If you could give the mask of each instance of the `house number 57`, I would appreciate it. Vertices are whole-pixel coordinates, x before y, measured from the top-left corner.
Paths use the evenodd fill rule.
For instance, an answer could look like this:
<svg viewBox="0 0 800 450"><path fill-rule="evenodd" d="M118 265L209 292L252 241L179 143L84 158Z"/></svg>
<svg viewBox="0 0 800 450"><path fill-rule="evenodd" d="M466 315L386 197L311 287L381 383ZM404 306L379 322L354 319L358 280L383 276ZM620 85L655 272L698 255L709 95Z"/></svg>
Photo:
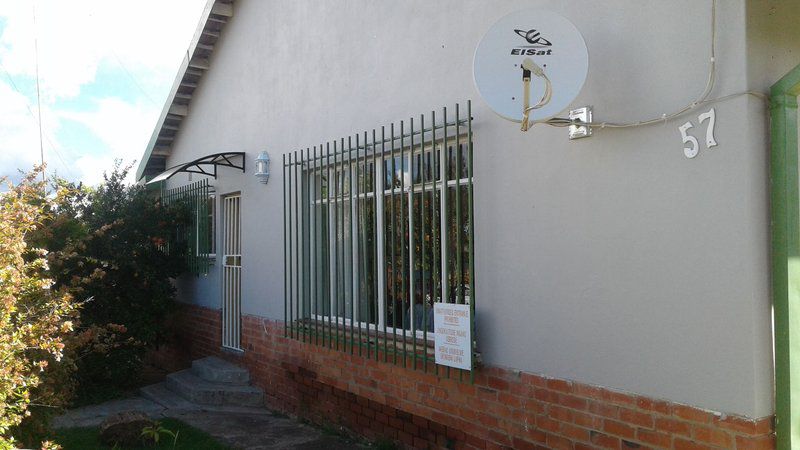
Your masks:
<svg viewBox="0 0 800 450"><path fill-rule="evenodd" d="M699 152L699 141L687 132L695 126L689 121L679 127L683 143L689 145L684 147L684 153L687 158L694 158ZM714 137L714 132L716 116L714 107L711 110L698 116L698 120L701 124L706 121L709 122L706 131L706 138L705 143L707 150L718 145Z"/></svg>

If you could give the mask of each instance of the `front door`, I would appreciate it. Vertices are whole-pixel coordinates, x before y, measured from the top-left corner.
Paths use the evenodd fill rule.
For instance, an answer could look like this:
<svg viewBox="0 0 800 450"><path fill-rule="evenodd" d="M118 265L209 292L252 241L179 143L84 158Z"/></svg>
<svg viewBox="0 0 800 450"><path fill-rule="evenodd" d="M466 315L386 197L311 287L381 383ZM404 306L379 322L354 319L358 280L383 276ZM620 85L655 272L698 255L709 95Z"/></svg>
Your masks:
<svg viewBox="0 0 800 450"><path fill-rule="evenodd" d="M240 214L241 196L237 194L223 197L223 243L222 320L222 343L223 347L236 350L241 350L241 254L241 229Z"/></svg>

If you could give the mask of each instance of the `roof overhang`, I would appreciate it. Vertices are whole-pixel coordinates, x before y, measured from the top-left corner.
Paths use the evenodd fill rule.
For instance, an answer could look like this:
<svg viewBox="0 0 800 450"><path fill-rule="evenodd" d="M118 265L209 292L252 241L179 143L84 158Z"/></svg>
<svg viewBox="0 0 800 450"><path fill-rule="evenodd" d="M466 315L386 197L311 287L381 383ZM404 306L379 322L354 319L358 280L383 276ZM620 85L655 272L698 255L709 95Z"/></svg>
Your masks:
<svg viewBox="0 0 800 450"><path fill-rule="evenodd" d="M202 76L209 68L209 59L225 24L233 15L233 0L207 0L194 36L186 52L171 89L154 129L148 144L136 170L136 179L140 180L144 177L153 175L165 170L167 160L171 153L173 144L183 120L189 113L189 104Z"/></svg>
<svg viewBox="0 0 800 450"><path fill-rule="evenodd" d="M224 152L205 156L201 158L174 166L160 173L146 183L151 184L164 181L179 173L197 173L203 175L217 177L217 166L229 167L245 171L245 152ZM238 165L236 160L241 160Z"/></svg>

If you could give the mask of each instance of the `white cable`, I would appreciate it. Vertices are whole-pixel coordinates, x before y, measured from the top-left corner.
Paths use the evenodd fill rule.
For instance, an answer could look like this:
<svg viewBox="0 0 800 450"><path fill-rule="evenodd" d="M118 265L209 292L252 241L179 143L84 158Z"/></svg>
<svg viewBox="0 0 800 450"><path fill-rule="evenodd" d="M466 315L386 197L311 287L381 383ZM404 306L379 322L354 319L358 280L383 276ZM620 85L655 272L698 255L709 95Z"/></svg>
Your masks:
<svg viewBox="0 0 800 450"><path fill-rule="evenodd" d="M529 131L529 124L534 124L537 122L529 122L529 113L534 110L541 108L548 104L551 100L553 91L551 81L544 72L543 68L538 65L530 58L525 58L521 65L521 67L540 78L544 79L545 83L545 91L542 97L536 105L528 106L523 109L523 114L521 131ZM525 96L524 101L525 105L528 105L529 86L530 78L523 78Z"/></svg>
<svg viewBox="0 0 800 450"><path fill-rule="evenodd" d="M708 100L708 97L713 90L716 79L716 45L717 23L716 15L717 11L717 0L711 0L711 51L708 80L705 88L701 95L695 100L679 110L670 114L664 114L657 118L634 122L625 122L621 123L613 122L588 122L576 121L566 118L554 118L538 121L534 121L534 123L542 123L553 126L560 126L579 125L604 128L626 128L650 125L665 122L693 110L703 104L743 95L758 95L757 93L749 92L735 94L718 99Z"/></svg>
<svg viewBox="0 0 800 450"><path fill-rule="evenodd" d="M545 92L539 102L535 105L529 107L524 110L524 113L528 113L533 110L541 108L548 104L552 98L552 84L549 78L542 72L541 78L545 79Z"/></svg>

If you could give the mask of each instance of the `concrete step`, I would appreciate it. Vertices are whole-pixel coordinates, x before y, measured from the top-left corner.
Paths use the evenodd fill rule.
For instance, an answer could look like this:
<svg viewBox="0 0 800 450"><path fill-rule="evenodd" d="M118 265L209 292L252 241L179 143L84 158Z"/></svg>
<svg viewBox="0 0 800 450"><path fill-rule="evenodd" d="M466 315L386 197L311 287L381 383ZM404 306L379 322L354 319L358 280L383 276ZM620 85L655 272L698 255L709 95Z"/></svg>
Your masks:
<svg viewBox="0 0 800 450"><path fill-rule="evenodd" d="M245 369L213 356L193 361L192 366L192 372L201 379L211 382L218 383L225 383L242 385L246 385L250 382L249 372Z"/></svg>
<svg viewBox="0 0 800 450"><path fill-rule="evenodd" d="M203 405L230 406L263 406L264 400L264 394L262 389L247 385L239 385L227 383L210 382L195 375L191 369L169 374L166 379L166 387L191 402Z"/></svg>
<svg viewBox="0 0 800 450"><path fill-rule="evenodd" d="M175 392L170 390L165 382L154 384L140 388L139 392L143 397L159 404L167 409L180 410L185 410L189 411L197 409L198 406L185 399Z"/></svg>
<svg viewBox="0 0 800 450"><path fill-rule="evenodd" d="M167 388L166 381L141 388L140 393L143 397L164 407L163 416L178 417L183 414L192 412L201 411L224 412L238 414L249 414L254 415L265 414L269 415L273 413L262 406L245 406L201 405L196 404L189 401Z"/></svg>

